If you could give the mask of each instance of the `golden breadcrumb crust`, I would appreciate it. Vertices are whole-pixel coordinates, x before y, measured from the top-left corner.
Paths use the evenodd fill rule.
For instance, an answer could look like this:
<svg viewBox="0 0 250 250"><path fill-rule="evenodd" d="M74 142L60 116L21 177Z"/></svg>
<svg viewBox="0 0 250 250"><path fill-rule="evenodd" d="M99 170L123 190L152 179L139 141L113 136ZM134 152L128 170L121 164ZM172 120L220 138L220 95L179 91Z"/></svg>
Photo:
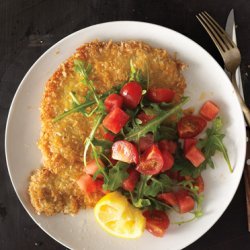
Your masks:
<svg viewBox="0 0 250 250"><path fill-rule="evenodd" d="M75 59L79 59L89 63L93 66L90 78L94 83L98 92L102 93L108 90L113 86L127 80L130 70L130 60L132 59L135 67L141 69L145 75L148 68L148 72L151 86L164 86L174 90L176 93L174 102L178 102L183 93L186 86L184 77L181 73L183 66L181 62L169 55L166 50L154 48L140 41L114 42L110 41L104 42L95 41L83 45L82 47L78 48L75 54L62 64L47 82L41 104L41 135L38 144L43 156L43 167L35 171L30 178L29 193L31 202L37 213L43 213L47 215L51 215L62 212L66 214L76 214L80 207L94 206L101 196L100 192L86 197L77 186L76 181L83 173L83 167L82 158L84 147L84 141L91 129L94 118L88 119L80 113L74 113L57 122L52 121L58 115L72 107L72 100L69 94L70 91L75 92L80 102L84 102L84 97L87 90L80 81L79 76L73 71L73 63ZM101 130L99 130L97 136L101 137Z"/></svg>

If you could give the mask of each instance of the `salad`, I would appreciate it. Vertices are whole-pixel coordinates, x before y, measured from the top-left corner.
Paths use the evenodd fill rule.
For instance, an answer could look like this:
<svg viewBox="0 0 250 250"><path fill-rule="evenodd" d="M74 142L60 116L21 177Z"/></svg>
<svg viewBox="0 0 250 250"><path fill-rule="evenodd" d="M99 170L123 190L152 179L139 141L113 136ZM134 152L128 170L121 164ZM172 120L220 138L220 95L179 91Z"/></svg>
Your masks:
<svg viewBox="0 0 250 250"><path fill-rule="evenodd" d="M89 136L85 139L83 157L84 167L83 172L77 183L82 192L87 196L97 191L102 193L103 197L98 201L94 208L94 212L97 222L108 232L116 236L126 238L139 238L145 229L157 237L163 237L171 223L180 224L192 221L203 215L202 210L204 183L201 172L208 167L214 168L213 157L217 152L222 153L231 173L233 170L223 141L224 135L222 131L223 125L219 113L219 106L211 100L207 100L200 109L195 111L191 108L185 110L183 106L188 103L189 98L184 96L178 103L174 102L175 91L171 89L162 87L149 87L149 77L145 75L130 62L130 74L127 81L116 86L101 95L97 93L96 88L89 78L91 71L91 65L79 60L74 60L74 69L78 74L82 82L88 89L85 103L80 103L75 93L71 92L74 112L79 112L88 117L95 117L93 126ZM172 211L182 214L187 213L192 214L192 218L185 221L170 221L168 214ZM73 111L69 110L59 115L53 121L57 122Z"/></svg>

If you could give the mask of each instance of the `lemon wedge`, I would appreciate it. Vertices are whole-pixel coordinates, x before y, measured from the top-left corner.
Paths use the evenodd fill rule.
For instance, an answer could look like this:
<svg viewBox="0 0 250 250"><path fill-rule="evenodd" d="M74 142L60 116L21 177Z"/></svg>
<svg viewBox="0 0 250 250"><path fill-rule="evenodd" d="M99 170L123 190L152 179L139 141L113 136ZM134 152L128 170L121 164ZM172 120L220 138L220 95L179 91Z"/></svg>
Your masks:
<svg viewBox="0 0 250 250"><path fill-rule="evenodd" d="M99 200L94 209L95 218L102 228L109 233L114 236L122 238L133 239L137 238L141 236L145 228L145 219L140 210L134 207L128 202L127 198L118 192L113 192L106 195Z"/></svg>

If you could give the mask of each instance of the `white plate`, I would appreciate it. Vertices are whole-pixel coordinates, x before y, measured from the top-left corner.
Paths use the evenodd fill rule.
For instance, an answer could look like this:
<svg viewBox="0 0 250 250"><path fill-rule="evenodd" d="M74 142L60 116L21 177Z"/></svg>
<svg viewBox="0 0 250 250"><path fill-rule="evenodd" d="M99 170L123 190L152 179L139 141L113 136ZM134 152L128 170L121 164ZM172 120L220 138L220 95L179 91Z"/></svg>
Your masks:
<svg viewBox="0 0 250 250"><path fill-rule="evenodd" d="M212 57L200 46L188 38L172 30L159 26L147 23L123 21L106 23L92 26L79 31L65 38L53 46L38 59L25 76L16 93L11 106L8 119L6 133L6 155L9 172L15 190L21 202L34 221L46 232L57 241L72 249L105 249L109 250L114 249L156 249L180 249L186 247L204 234L219 218L228 206L236 191L242 174L245 156L246 144L246 137L243 116L234 91L227 77L222 69ZM225 124L224 128L226 136L225 140L234 169L234 174L230 174L227 166L221 156L215 157L217 168L213 170L209 169L204 173L205 187L204 216L193 222L180 226L171 225L165 237L161 238L154 237L147 232L138 240L127 240L115 238L109 235L100 228L95 221L92 210L82 211L75 216L60 215L49 217L36 215L30 203L27 192L28 180L32 170L40 166L41 154L36 145L40 131L39 107L45 83L57 68L59 64L72 55L79 46L96 38L100 40L112 40L116 41L133 39L145 41L155 47L165 48L172 53L177 52L180 59L189 65L185 73L188 86L186 94L190 96L197 110L204 101L203 95L208 99L212 99L221 107L221 115Z"/></svg>

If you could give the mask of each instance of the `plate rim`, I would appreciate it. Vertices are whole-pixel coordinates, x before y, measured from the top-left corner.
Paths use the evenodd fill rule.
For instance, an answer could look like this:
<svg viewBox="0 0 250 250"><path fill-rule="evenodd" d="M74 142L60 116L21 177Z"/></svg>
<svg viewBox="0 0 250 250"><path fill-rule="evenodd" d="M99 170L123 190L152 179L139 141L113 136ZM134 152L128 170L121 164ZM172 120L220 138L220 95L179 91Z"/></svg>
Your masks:
<svg viewBox="0 0 250 250"><path fill-rule="evenodd" d="M17 98L19 93L23 86L26 79L39 62L41 61L43 57L59 45L65 41L78 34L86 30L100 27L108 25L123 23L123 24L128 23L126 24L153 26L163 29L176 34L181 37L190 42L195 46L202 50L206 54L207 54L222 72L226 75L226 74L223 70L219 64L210 53L206 50L199 44L187 36L181 33L170 28L166 27L162 25L152 23L140 21L123 20L121 21L113 21L100 23L88 26L78 30L64 37L58 41L41 54L31 66L27 72L26 72L14 94L9 110L6 122L5 131L5 140L4 144L5 150L5 154L8 172L12 185L19 200L25 210L36 224L48 235L52 238L57 242L70 249L72 249L67 243L56 238L50 233L35 219L22 200L16 188L11 172L9 162L8 152L9 144L8 140L9 134L9 124L13 115L13 111L15 104ZM235 190L233 190L232 195L229 202L223 211L222 210L217 219L204 231L197 236L195 240L187 240L185 245L182 247L186 247L195 242L208 232L221 217L225 212L231 203L240 184L241 178L239 178L238 182L235 186ZM243 151L244 160L246 157L246 141ZM240 176L242 177L243 172L244 168L244 161L243 163ZM244 136L246 139L246 129L243 130ZM239 116L244 120L243 112ZM239 106L239 102L237 99L237 103ZM232 91L233 89L232 85L231 87Z"/></svg>

